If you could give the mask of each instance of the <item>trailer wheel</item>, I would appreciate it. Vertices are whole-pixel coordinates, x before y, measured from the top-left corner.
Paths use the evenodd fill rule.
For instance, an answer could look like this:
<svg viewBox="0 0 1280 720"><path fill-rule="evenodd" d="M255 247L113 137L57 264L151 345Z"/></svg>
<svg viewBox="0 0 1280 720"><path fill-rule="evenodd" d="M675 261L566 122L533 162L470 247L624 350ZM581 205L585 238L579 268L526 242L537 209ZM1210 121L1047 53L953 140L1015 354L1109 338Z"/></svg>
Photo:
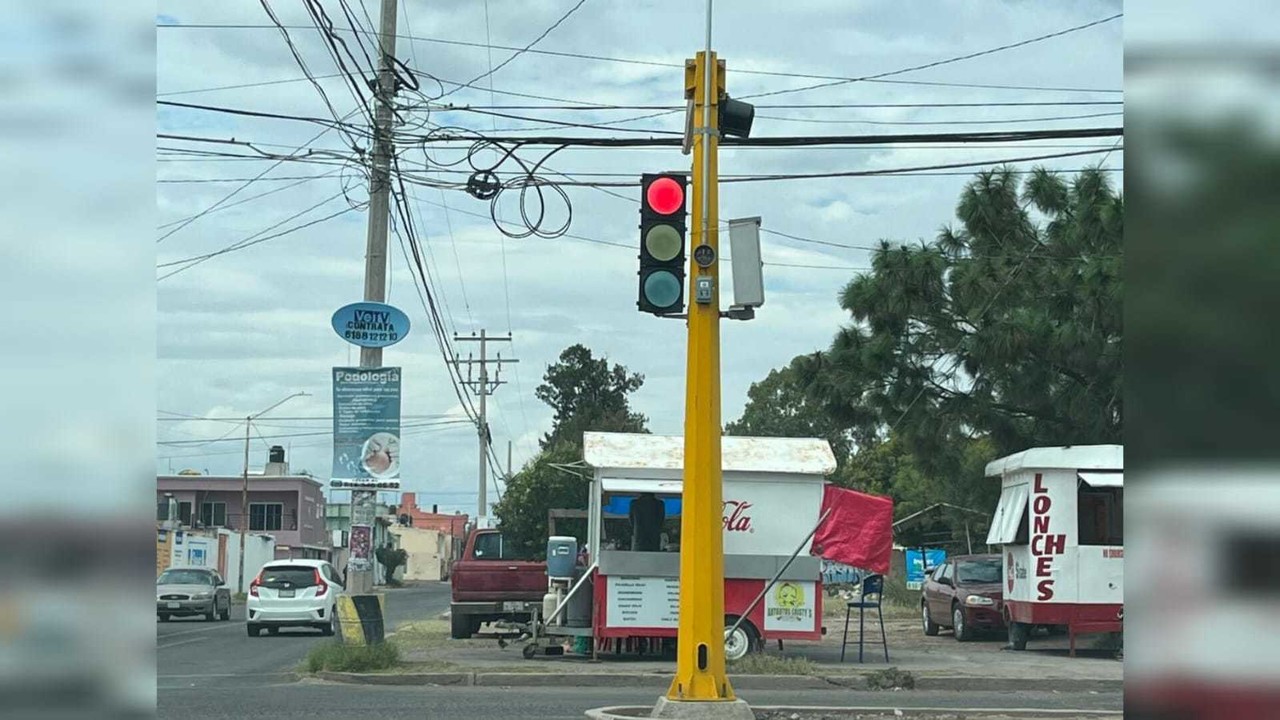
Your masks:
<svg viewBox="0 0 1280 720"><path fill-rule="evenodd" d="M529 660L534 658L538 649L536 645L532 643L525 645L522 649L522 655L524 659Z"/></svg>
<svg viewBox="0 0 1280 720"><path fill-rule="evenodd" d="M1026 623L1012 622L1008 623L1009 646L1016 651L1022 651L1026 649L1027 644L1032 626Z"/></svg>
<svg viewBox="0 0 1280 720"><path fill-rule="evenodd" d="M760 634L749 620L744 620L731 635L729 630L737 620L737 616L726 616L725 633L725 660L734 661L741 659L751 652L756 651L760 648Z"/></svg>

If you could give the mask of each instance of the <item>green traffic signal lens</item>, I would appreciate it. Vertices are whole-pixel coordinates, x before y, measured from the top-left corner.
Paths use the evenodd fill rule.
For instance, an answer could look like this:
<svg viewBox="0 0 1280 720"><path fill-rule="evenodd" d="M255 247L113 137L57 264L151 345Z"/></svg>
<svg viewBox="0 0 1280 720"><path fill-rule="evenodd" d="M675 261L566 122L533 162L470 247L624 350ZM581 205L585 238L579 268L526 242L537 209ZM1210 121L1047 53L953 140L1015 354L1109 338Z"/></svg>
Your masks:
<svg viewBox="0 0 1280 720"><path fill-rule="evenodd" d="M670 225L658 224L649 229L645 237L645 247L650 256L661 262L667 262L677 257L682 249L683 241L678 231Z"/></svg>
<svg viewBox="0 0 1280 720"><path fill-rule="evenodd" d="M679 279L671 272L664 270L659 270L652 273L645 278L643 287L646 300L655 307L664 308L674 305L680 298L681 287Z"/></svg>

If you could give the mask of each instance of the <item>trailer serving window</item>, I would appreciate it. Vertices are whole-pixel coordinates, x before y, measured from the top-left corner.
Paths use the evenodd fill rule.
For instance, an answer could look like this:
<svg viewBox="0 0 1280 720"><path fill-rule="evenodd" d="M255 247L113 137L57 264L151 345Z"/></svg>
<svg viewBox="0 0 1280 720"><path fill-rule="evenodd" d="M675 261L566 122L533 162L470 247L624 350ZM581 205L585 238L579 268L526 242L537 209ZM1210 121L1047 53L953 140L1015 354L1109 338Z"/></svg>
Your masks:
<svg viewBox="0 0 1280 720"><path fill-rule="evenodd" d="M1002 493L986 542L989 545L1027 544L1028 540L1027 508L1030 488L1027 484L1007 486Z"/></svg>
<svg viewBox="0 0 1280 720"><path fill-rule="evenodd" d="M1121 473L1081 473L1079 475L1080 482L1078 492L1078 522L1079 544L1089 546L1123 546L1123 477Z"/></svg>

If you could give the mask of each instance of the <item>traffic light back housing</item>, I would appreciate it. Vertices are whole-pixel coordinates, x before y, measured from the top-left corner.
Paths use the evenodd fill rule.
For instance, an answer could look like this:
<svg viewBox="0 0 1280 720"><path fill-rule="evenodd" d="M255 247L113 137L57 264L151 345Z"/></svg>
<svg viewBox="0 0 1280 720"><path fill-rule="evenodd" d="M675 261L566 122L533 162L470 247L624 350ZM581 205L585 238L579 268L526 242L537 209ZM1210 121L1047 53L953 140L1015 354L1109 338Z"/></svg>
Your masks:
<svg viewBox="0 0 1280 720"><path fill-rule="evenodd" d="M678 314L684 310L685 252L687 227L688 177L681 173L642 174L641 185L640 258L638 297L637 306L640 311L657 315Z"/></svg>

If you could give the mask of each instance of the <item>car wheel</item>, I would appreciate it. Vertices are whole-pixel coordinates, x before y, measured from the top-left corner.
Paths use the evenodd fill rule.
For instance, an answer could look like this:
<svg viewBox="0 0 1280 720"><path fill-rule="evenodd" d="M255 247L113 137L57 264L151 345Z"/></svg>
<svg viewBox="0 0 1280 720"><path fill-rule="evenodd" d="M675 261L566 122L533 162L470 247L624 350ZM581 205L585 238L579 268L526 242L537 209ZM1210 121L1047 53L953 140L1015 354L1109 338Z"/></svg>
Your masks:
<svg viewBox="0 0 1280 720"><path fill-rule="evenodd" d="M167 613L161 613L157 616L160 622L169 622L171 616Z"/></svg>
<svg viewBox="0 0 1280 720"><path fill-rule="evenodd" d="M955 639L960 642L966 642L972 639L973 634L966 621L963 608L959 604L953 605L952 619L952 623Z"/></svg>
<svg viewBox="0 0 1280 720"><path fill-rule="evenodd" d="M733 616L726 618L725 637L725 659L729 661L739 660L758 648L760 643L758 633L750 621L743 621L731 634L729 630L738 619Z"/></svg>
<svg viewBox="0 0 1280 720"><path fill-rule="evenodd" d="M337 620L336 607L330 610L330 621L320 627L321 631L324 636L334 636L337 629Z"/></svg>
<svg viewBox="0 0 1280 720"><path fill-rule="evenodd" d="M1016 651L1022 651L1026 649L1027 644L1030 634L1031 626L1025 623L1011 622L1008 625L1009 644L1010 648Z"/></svg>
<svg viewBox="0 0 1280 720"><path fill-rule="evenodd" d="M211 604L210 610L204 614L204 620L207 622L212 622L216 620L217 616L217 606L215 602Z"/></svg>
<svg viewBox="0 0 1280 720"><path fill-rule="evenodd" d="M922 617L924 634L927 636L934 636L938 635L940 627L932 621L931 615L927 602L922 601L921 605L922 609Z"/></svg>
<svg viewBox="0 0 1280 720"><path fill-rule="evenodd" d="M247 623L247 633L249 637L259 637L262 628L258 625L253 623Z"/></svg>
<svg viewBox="0 0 1280 720"><path fill-rule="evenodd" d="M220 614L220 620L225 621L230 621L230 602L228 601L224 606L224 607Z"/></svg>

